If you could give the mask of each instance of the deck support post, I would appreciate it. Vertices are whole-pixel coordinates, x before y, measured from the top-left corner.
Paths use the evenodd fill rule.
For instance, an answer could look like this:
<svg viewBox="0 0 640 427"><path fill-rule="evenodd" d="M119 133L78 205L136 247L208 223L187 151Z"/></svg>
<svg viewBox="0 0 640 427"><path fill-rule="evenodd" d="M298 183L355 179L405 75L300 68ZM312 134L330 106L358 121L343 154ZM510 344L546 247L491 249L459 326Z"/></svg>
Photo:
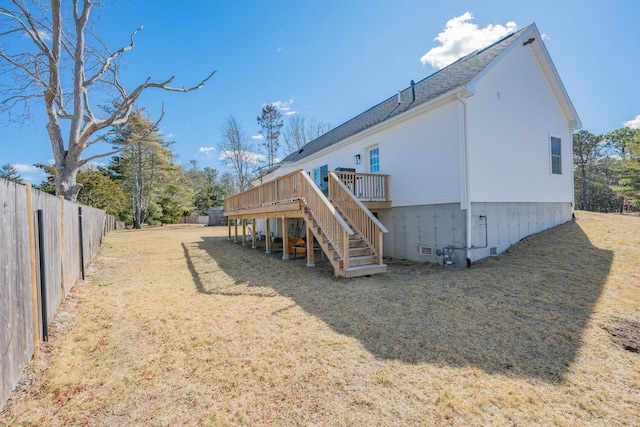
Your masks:
<svg viewBox="0 0 640 427"><path fill-rule="evenodd" d="M283 254L282 259L285 260L289 259L288 244L289 239L288 238L288 221L286 217L282 215L283 237Z"/></svg>
<svg viewBox="0 0 640 427"><path fill-rule="evenodd" d="M256 218L252 218L252 249L256 249L257 247L257 243L256 245L257 239L257 234L256 225L257 223Z"/></svg>
<svg viewBox="0 0 640 427"><path fill-rule="evenodd" d="M237 217L234 221L235 234L235 238L234 243L238 243L238 219Z"/></svg>
<svg viewBox="0 0 640 427"><path fill-rule="evenodd" d="M267 254L271 254L271 241L270 224L270 220L267 216L266 221L266 238L265 236L266 242L266 248L265 253Z"/></svg>
<svg viewBox="0 0 640 427"><path fill-rule="evenodd" d="M307 262L306 267L315 267L314 256L314 243L313 245L314 237L311 229L308 224L306 227L306 246Z"/></svg>
<svg viewBox="0 0 640 427"><path fill-rule="evenodd" d="M228 240L231 241L231 222L234 220L230 217L227 217L228 229Z"/></svg>
<svg viewBox="0 0 640 427"><path fill-rule="evenodd" d="M246 246L247 243L245 242L247 241L246 236L246 219L244 218L241 219L242 229L242 246Z"/></svg>

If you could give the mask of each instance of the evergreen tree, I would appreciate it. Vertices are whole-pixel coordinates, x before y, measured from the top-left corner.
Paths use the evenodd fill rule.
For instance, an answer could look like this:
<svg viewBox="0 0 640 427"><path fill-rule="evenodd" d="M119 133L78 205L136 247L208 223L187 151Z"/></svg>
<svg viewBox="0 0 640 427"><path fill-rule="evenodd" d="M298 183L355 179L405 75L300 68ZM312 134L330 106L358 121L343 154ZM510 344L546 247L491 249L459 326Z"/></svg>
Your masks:
<svg viewBox="0 0 640 427"><path fill-rule="evenodd" d="M267 166L269 167L273 166L276 162L280 147L279 138L283 124L282 115L272 103L263 108L261 116L257 116L257 121L261 128L260 134L263 136L263 140L262 144L265 149L265 153L267 158Z"/></svg>
<svg viewBox="0 0 640 427"><path fill-rule="evenodd" d="M133 209L133 223L135 228L139 228L148 216L148 209L151 203L155 201L161 190L162 178L170 174L170 169L175 166L172 161L173 155L170 150L169 144L162 138L155 126L140 110L136 110L129 122L117 138L112 141L116 147L125 147L118 156L114 158L111 167L118 176L123 186L123 190L129 195Z"/></svg>
<svg viewBox="0 0 640 427"><path fill-rule="evenodd" d="M20 182L22 179L19 174L17 170L13 166L9 164L4 164L6 165L0 166L0 178L2 178L15 182Z"/></svg>

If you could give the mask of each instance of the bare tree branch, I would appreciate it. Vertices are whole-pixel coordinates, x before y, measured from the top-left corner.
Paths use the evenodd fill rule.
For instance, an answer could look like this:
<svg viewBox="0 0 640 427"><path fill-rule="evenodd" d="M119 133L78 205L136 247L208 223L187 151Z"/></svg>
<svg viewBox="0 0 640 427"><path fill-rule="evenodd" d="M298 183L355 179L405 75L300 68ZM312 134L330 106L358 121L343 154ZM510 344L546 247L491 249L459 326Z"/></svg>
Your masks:
<svg viewBox="0 0 640 427"><path fill-rule="evenodd" d="M130 50L134 48L134 38L137 32L141 31L143 29L142 25L131 34L130 39L130 44L122 48L115 52L105 59L102 68L92 77L88 79L84 82L84 86L86 87L90 86L96 82L106 71L109 67L112 62L119 56L125 52Z"/></svg>

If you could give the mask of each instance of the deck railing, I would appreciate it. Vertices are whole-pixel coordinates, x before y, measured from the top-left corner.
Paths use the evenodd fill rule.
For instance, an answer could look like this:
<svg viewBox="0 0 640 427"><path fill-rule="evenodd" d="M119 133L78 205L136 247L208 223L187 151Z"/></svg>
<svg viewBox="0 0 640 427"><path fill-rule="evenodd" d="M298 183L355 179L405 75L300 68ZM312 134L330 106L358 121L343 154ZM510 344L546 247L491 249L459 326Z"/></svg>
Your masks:
<svg viewBox="0 0 640 427"><path fill-rule="evenodd" d="M228 197L225 200L225 212L237 212L239 211L300 200L302 196L300 189L300 177L299 170L268 182Z"/></svg>
<svg viewBox="0 0 640 427"><path fill-rule="evenodd" d="M389 201L389 175L379 174L337 171L333 172L358 199L366 201Z"/></svg>
<svg viewBox="0 0 640 427"><path fill-rule="evenodd" d="M329 172L329 196L331 200L337 207L344 217L345 216L352 226L368 244L377 257L378 264L383 264L383 233L389 232L380 221L368 210L339 176L340 172Z"/></svg>
<svg viewBox="0 0 640 427"><path fill-rule="evenodd" d="M348 253L349 237L355 233L339 214L326 197L302 169L277 178L253 188L229 197L225 201L225 216L241 215L243 210L265 207L296 201L302 201L305 205L322 230L326 237L343 260L343 267L348 269Z"/></svg>

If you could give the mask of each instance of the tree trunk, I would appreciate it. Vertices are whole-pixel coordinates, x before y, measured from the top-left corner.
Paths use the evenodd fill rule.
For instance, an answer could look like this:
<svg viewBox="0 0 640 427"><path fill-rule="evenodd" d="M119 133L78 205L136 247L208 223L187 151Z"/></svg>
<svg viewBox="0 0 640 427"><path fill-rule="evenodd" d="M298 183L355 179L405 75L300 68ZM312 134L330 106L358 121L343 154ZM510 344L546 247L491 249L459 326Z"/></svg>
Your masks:
<svg viewBox="0 0 640 427"><path fill-rule="evenodd" d="M134 228L137 229L141 229L141 209L138 203L135 208Z"/></svg>
<svg viewBox="0 0 640 427"><path fill-rule="evenodd" d="M583 210L587 210L587 180L585 166L584 161L581 166L582 184L582 208Z"/></svg>
<svg viewBox="0 0 640 427"><path fill-rule="evenodd" d="M83 185L77 183L76 179L79 168L76 164L65 162L61 165L56 165L56 176L55 180L56 184L56 194L63 196L65 200L68 200L73 202L77 202L78 194Z"/></svg>

